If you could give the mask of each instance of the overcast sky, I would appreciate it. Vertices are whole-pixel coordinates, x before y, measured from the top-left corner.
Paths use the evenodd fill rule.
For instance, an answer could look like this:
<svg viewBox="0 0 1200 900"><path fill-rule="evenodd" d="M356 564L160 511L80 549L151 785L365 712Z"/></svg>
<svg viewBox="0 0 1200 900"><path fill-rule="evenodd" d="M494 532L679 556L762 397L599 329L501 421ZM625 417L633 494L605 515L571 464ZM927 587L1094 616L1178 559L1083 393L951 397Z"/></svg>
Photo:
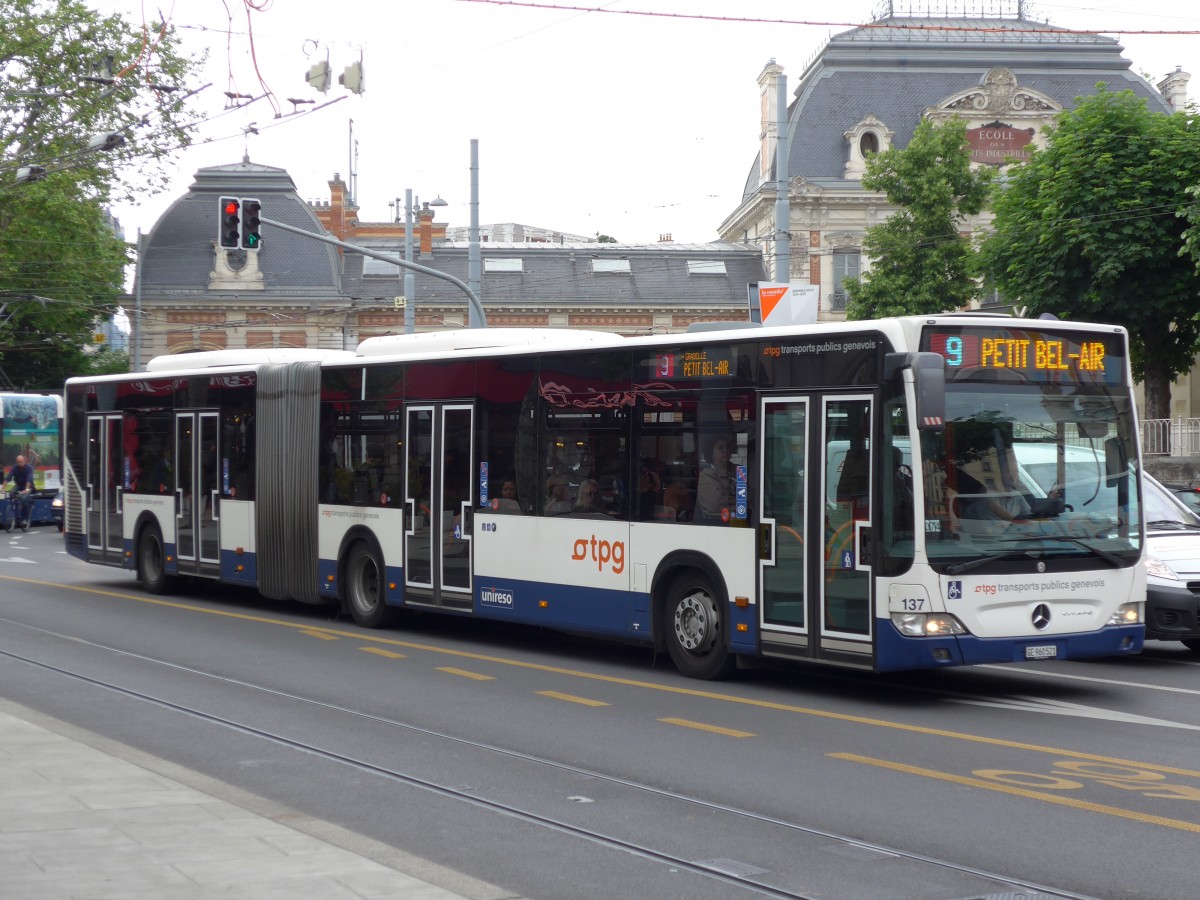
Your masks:
<svg viewBox="0 0 1200 900"><path fill-rule="evenodd" d="M181 153L171 191L115 210L131 242L139 229L148 233L167 206L186 190L198 168L239 162L247 152L252 162L286 169L304 199L328 199L328 181L338 172L347 182L354 167L361 221L388 221L409 187L422 202L440 196L449 203L436 217L450 225L469 225L470 140L479 139L480 223L515 222L583 235L610 234L625 242L653 242L670 233L676 242L715 241L720 223L736 207L759 144L758 75L770 58L783 65L791 92L805 66L830 36L871 19L876 0L546 0L539 6L498 5L481 0L358 0L343 6L323 0L256 0L250 13L240 0L88 0L97 9L120 12L136 22L166 15L191 49L210 51L204 90L195 100L210 118L193 148ZM1200 35L1135 35L1131 31L1200 31L1200 4L1193 0L1063 0L1032 5L1036 19L1117 36L1135 70L1158 80L1179 65L1194 75L1190 95L1200 97ZM362 57L367 93L353 96L337 83L337 74ZM334 73L334 84L324 96L304 82L309 66L328 59ZM226 91L258 96L271 91L281 117L267 98L227 111ZM297 117L289 98L336 103ZM996 0L974 0L975 9L997 8Z"/></svg>

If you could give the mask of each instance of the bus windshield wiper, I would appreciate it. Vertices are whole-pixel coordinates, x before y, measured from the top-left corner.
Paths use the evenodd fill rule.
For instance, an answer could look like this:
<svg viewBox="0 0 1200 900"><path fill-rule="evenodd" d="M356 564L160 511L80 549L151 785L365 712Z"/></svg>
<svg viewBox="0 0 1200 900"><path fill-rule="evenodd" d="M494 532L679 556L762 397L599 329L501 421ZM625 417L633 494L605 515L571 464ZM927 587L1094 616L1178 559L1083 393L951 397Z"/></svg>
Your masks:
<svg viewBox="0 0 1200 900"><path fill-rule="evenodd" d="M1195 530L1200 529L1200 524L1168 519L1169 520L1154 520L1147 523L1147 528L1159 528L1166 529L1168 528L1186 530Z"/></svg>
<svg viewBox="0 0 1200 900"><path fill-rule="evenodd" d="M1112 552L1091 544L1080 538L1064 535L1046 534L1015 539L1022 541L1040 541L1045 540L1071 543L1100 557L1113 566L1118 568L1123 566L1124 560Z"/></svg>
<svg viewBox="0 0 1200 900"><path fill-rule="evenodd" d="M947 573L953 575L961 574L995 561L1028 555L1028 550L1019 550L1011 549L996 552L961 563L951 565L946 568Z"/></svg>

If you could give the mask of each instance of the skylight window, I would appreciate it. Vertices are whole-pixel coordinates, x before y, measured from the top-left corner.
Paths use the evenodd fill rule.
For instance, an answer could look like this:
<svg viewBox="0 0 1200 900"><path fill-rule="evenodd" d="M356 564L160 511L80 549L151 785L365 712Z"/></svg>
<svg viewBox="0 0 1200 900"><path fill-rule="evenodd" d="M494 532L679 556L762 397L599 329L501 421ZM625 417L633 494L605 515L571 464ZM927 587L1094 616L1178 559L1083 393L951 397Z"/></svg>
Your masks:
<svg viewBox="0 0 1200 900"><path fill-rule="evenodd" d="M519 258L501 257L485 257L483 260L484 267L484 272L505 273L521 273L524 271L523 266L523 259Z"/></svg>

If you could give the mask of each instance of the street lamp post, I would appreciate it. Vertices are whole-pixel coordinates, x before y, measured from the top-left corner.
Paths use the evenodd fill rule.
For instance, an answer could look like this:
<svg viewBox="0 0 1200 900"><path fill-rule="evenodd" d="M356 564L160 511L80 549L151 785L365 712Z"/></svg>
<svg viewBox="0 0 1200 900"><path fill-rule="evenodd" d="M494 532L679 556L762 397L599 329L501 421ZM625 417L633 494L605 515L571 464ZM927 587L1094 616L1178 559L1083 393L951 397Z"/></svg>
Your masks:
<svg viewBox="0 0 1200 900"><path fill-rule="evenodd" d="M403 295L405 299L404 318L405 333L415 333L415 277L413 269L405 268L403 276ZM413 238L413 221L414 203L419 209L419 199L414 200L412 189L405 189L405 261L412 264L414 251ZM426 207L443 207L449 205L439 196L427 203ZM395 220L399 222L399 209L400 201L397 197L394 202L395 212Z"/></svg>

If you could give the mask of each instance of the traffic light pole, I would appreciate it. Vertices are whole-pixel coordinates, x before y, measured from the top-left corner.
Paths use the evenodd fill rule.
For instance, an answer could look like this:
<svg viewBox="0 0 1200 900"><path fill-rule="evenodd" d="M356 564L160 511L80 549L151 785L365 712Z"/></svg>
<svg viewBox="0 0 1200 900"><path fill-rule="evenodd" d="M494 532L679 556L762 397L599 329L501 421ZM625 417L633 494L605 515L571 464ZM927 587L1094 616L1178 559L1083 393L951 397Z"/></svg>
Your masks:
<svg viewBox="0 0 1200 900"><path fill-rule="evenodd" d="M415 271L453 284L467 295L471 308L470 327L487 327L487 317L478 295L462 280L452 275L416 263L347 243L334 238L312 232L265 217L260 217L261 224L326 243L395 265L400 268ZM412 303L414 298L408 297L405 303Z"/></svg>

